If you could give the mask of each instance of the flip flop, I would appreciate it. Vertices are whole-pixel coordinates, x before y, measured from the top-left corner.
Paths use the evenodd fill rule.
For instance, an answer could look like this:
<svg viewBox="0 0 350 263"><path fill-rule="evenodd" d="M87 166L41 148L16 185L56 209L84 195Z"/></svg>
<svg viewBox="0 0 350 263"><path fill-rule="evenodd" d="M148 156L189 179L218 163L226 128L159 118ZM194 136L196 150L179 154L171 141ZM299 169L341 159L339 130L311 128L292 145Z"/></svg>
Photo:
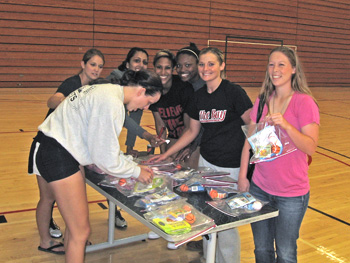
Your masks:
<svg viewBox="0 0 350 263"><path fill-rule="evenodd" d="M61 255L64 255L65 253L65 251L54 251L53 249L61 247L65 246L64 245L64 244L60 242L61 243L59 243L48 248L43 248L40 246L38 246L38 250L45 252Z"/></svg>

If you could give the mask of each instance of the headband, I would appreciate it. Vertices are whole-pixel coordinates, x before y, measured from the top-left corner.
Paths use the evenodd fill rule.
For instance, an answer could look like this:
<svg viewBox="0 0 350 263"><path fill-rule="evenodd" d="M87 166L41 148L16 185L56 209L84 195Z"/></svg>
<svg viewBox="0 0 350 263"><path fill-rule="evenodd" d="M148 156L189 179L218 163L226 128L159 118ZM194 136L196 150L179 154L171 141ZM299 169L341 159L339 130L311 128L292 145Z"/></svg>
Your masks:
<svg viewBox="0 0 350 263"><path fill-rule="evenodd" d="M199 59L198 55L193 51L194 50L183 48L185 49L182 49L178 52L180 53L184 51L187 51L193 53L197 59L198 61Z"/></svg>

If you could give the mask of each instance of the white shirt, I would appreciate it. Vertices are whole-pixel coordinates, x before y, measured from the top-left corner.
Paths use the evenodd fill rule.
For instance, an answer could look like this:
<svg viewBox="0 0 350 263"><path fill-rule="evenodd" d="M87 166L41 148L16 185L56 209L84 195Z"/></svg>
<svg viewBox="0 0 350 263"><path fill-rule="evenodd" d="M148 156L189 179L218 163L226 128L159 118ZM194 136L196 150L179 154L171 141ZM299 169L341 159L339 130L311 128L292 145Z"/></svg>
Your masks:
<svg viewBox="0 0 350 263"><path fill-rule="evenodd" d="M39 127L44 134L55 139L82 165L94 164L108 174L119 177L133 177L137 178L140 175L141 169L130 157L126 156L121 152L118 138L123 127L125 115L123 87L115 84L98 84L100 85L84 86L71 93Z"/></svg>

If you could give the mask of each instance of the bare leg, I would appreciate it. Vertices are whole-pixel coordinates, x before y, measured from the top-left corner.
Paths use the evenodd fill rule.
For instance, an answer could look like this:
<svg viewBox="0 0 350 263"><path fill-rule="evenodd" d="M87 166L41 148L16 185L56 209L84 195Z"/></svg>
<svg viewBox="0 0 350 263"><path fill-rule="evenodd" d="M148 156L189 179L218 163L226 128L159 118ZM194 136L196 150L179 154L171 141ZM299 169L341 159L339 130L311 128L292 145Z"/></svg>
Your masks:
<svg viewBox="0 0 350 263"><path fill-rule="evenodd" d="M55 199L53 194L50 189L49 185L41 176L37 175L37 180L39 188L40 195L40 199L37 205L36 216L36 220L39 233L40 237L40 247L44 248L48 248L54 245L58 245L58 242L52 240L49 232L49 228L50 220L52 215L51 213L52 205ZM59 247L52 250L54 251L64 251L64 247Z"/></svg>
<svg viewBox="0 0 350 263"><path fill-rule="evenodd" d="M65 249L66 253L65 255L66 263L82 263L84 260L86 242L90 233L89 217L85 181L81 171L80 171L66 178L56 181L50 183L51 190L52 189L61 214L66 224L65 241Z"/></svg>

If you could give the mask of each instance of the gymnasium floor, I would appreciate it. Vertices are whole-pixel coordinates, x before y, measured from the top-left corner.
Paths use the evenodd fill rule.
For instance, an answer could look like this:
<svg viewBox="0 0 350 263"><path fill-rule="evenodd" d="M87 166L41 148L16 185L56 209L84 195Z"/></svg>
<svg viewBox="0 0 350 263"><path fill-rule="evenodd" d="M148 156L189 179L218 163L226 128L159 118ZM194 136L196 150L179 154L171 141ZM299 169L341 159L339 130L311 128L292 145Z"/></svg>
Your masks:
<svg viewBox="0 0 350 263"><path fill-rule="evenodd" d="M350 262L350 215L349 211L350 203L349 185L350 181L350 140L349 136L350 124L350 88L311 88L320 106L321 123L319 145L310 167L311 197L308 210L302 225L298 247L299 262L332 262L341 263ZM64 262L64 257L38 251L39 238L36 227L35 216L35 210L38 199L38 190L35 177L26 175L29 148L38 126L47 113L46 101L55 89L0 89L0 114L1 118L0 135L1 142L0 161L0 262ZM160 239L152 241L140 242L130 245L87 254L86 262L170 262L186 262L198 258L198 253L189 251L182 247L178 250L173 251L166 249L166 240ZM101 204L107 205L104 198L94 190L88 187L88 195L92 233L90 239L93 243L105 241L107 233L107 212ZM248 225L239 228L241 236L241 262L254 262L252 234ZM148 229L124 212L129 225L126 231L115 230L116 236L125 236L148 232ZM154 124L152 114L146 111L142 119L142 126L154 134ZM54 217L57 223L64 229L64 223L56 207L54 211ZM246 88L248 94L254 102L258 92L257 88ZM146 142L138 139L136 148L142 151L146 150ZM119 140L124 144L126 134L124 130Z"/></svg>

